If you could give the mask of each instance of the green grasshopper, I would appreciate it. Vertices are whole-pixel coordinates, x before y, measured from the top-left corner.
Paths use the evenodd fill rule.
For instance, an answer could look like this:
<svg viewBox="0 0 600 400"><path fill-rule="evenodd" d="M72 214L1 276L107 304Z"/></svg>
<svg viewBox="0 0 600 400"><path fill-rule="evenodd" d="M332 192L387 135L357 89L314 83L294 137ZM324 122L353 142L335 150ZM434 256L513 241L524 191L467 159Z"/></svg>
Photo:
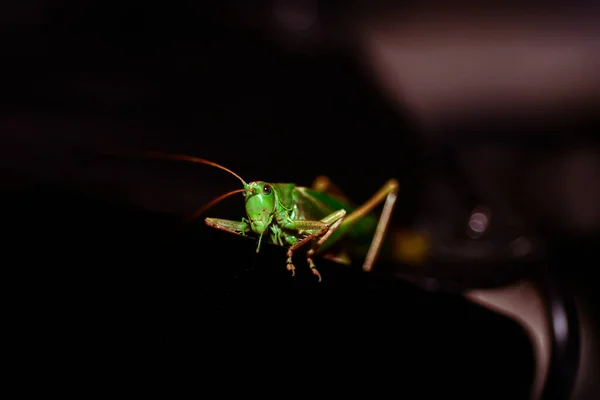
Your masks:
<svg viewBox="0 0 600 400"><path fill-rule="evenodd" d="M216 218L206 218L205 222L210 227L242 236L252 235L258 238L257 254L263 240L275 245L288 247L287 252L286 267L294 277L296 268L293 262L294 252L304 246L311 245L306 254L306 260L310 269L320 282L322 278L314 263L313 257L318 254L328 259L344 264L351 264L351 257L364 257L362 269L367 272L371 271L382 247L394 206L396 202L399 185L395 179L390 179L365 203L357 207L324 175L316 178L311 188L300 186L293 183L272 183L261 181L255 181L248 183L238 175L220 164L201 158L184 155L168 154L155 152L148 155L153 158L180 160L209 165L224 170L239 179L244 188L223 194L196 212L191 218L192 220L220 201L236 193L244 193L246 216L239 221ZM380 203L384 203L379 219L373 212ZM366 238L372 238L367 244Z"/></svg>

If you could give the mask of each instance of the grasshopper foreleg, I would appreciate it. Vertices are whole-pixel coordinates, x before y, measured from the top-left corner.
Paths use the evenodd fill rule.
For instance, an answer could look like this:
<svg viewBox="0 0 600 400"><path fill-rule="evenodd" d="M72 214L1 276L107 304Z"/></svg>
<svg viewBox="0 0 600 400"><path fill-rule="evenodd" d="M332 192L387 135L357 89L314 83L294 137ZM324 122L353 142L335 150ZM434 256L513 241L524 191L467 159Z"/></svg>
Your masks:
<svg viewBox="0 0 600 400"><path fill-rule="evenodd" d="M242 218L242 221L237 221L215 218L206 218L206 224L210 227L231 233L240 235L245 236L245 233L251 230L250 225L246 218Z"/></svg>

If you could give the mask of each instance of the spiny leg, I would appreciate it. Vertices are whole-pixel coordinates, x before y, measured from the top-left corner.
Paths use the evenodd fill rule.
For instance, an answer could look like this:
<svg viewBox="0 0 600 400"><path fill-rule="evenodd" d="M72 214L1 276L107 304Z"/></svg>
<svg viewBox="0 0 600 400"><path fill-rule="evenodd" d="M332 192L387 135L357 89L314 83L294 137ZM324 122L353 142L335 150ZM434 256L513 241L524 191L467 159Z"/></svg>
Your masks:
<svg viewBox="0 0 600 400"><path fill-rule="evenodd" d="M242 221L236 221L217 218L206 218L205 221L208 226L217 229L238 235L245 236L245 232L249 232L251 228L249 223L246 218L242 218Z"/></svg>
<svg viewBox="0 0 600 400"><path fill-rule="evenodd" d="M345 218L343 223L345 227L350 226L359 220L370 212L385 199L385 203L371 244L363 265L363 270L368 272L372 270L373 266L382 244L397 197L399 185L395 179L391 179L374 195L366 202L355 210ZM320 176L315 179L312 186L313 190L324 192L335 195L343 199L348 200L339 188L333 184L330 179L325 176Z"/></svg>
<svg viewBox="0 0 600 400"><path fill-rule="evenodd" d="M317 238L326 234L328 229L329 229L328 225L319 221L295 221L295 225L301 222L309 223L317 229L319 230L308 235L304 238L288 248L287 254L286 269L292 273L292 276L295 276L295 267L293 264L293 255L294 251L312 240Z"/></svg>
<svg viewBox="0 0 600 400"><path fill-rule="evenodd" d="M339 210L318 221L299 220L291 222L286 228L301 231L311 232L300 241L294 244L288 249L287 256L287 263L286 268L291 271L293 276L295 275L295 267L292 260L294 251L306 244L316 239L320 239L307 254L307 260L312 272L318 277L320 282L322 279L320 273L317 271L312 258L316 248L326 241L335 230L339 226L345 215L345 210Z"/></svg>
<svg viewBox="0 0 600 400"><path fill-rule="evenodd" d="M373 210L378 205L385 200L384 206L379 219L378 224L369 249L363 265L363 270L367 272L371 271L381 248L397 197L399 186L398 182L394 179L390 179L386 184L375 193L370 199L355 210L345 218L344 223L350 225L356 222Z"/></svg>
<svg viewBox="0 0 600 400"><path fill-rule="evenodd" d="M311 189L318 192L329 194L353 206L353 201L326 175L320 175L315 178L311 186ZM335 254L333 253L327 253L322 254L322 257L329 260L340 264L349 265L352 263L346 251L342 249Z"/></svg>
<svg viewBox="0 0 600 400"><path fill-rule="evenodd" d="M307 253L307 262L310 268L314 275L318 277L319 282L321 282L322 278L318 270L317 270L312 257L321 245L327 241L331 235L341 224L345 216L346 212L344 209L334 212L320 221L325 222L331 225L325 234L319 238L319 239Z"/></svg>
<svg viewBox="0 0 600 400"><path fill-rule="evenodd" d="M361 206L345 218L343 223L346 227L352 225L370 212L385 199L385 203L369 248L363 266L363 270L368 272L372 270L387 230L397 197L399 184L395 179L390 179L377 193ZM328 177L321 175L315 179L312 186L313 190L330 194L335 195L346 201L351 202L348 198Z"/></svg>

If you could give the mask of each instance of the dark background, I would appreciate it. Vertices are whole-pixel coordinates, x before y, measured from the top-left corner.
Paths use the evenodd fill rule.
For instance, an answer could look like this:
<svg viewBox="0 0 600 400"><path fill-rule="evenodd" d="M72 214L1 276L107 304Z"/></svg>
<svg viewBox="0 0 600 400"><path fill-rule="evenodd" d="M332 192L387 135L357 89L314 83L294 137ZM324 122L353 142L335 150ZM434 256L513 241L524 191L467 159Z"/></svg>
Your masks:
<svg viewBox="0 0 600 400"><path fill-rule="evenodd" d="M8 238L3 266L19 275L10 304L18 316L17 332L44 372L58 371L62 378L52 383L67 387L82 383L90 390L124 382L139 390L188 388L201 395L210 390L255 394L291 392L401 396L411 398L445 395L466 398L527 398L534 366L531 344L520 325L452 294L424 290L387 274L367 275L319 259L324 282L318 285L301 266L295 280L284 269L284 250L267 246L257 256L254 242L208 230L200 221L180 236L170 235L182 218L201 205L240 184L226 173L203 166L143 160L134 154L148 149L197 155L220 162L249 180L290 181L309 186L316 175L327 174L355 201L364 201L392 176L402 183L393 224L400 227L427 226L451 246L463 236L464 219L475 205L488 201L501 216L494 240L525 232L552 248L541 262L505 276L498 268L481 273L493 284L548 267L593 305L594 283L586 279L593 264L594 229L575 233L532 209L544 209L542 198L528 195L526 172L564 150L596 145L597 115L583 107L570 119L542 126L480 118L439 128L435 141L409 106L396 107L375 83L354 49L344 18L349 10L333 2L320 5L318 32L300 39L277 27L266 5L225 2L220 6L188 2L167 5L127 1L29 3L25 6L4 6L1 140L2 219ZM239 201L231 199L211 210L211 214L238 219L242 216ZM480 146L499 150L492 161L479 165L470 155ZM451 267L453 279L470 283L470 270L459 263ZM501 171L481 167L502 164ZM479 180L481 171L493 172Z"/></svg>

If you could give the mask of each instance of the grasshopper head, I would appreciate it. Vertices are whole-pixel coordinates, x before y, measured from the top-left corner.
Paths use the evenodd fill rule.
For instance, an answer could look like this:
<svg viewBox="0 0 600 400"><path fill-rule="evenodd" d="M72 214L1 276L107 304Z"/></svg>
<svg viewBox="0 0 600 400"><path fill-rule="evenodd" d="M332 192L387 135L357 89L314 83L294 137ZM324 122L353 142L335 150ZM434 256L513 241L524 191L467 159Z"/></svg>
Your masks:
<svg viewBox="0 0 600 400"><path fill-rule="evenodd" d="M247 185L245 192L246 201L245 202L246 212L251 224L251 230L257 234L261 234L265 232L269 226L269 222L275 210L276 202L276 196L275 191L271 185L265 182L252 182Z"/></svg>

